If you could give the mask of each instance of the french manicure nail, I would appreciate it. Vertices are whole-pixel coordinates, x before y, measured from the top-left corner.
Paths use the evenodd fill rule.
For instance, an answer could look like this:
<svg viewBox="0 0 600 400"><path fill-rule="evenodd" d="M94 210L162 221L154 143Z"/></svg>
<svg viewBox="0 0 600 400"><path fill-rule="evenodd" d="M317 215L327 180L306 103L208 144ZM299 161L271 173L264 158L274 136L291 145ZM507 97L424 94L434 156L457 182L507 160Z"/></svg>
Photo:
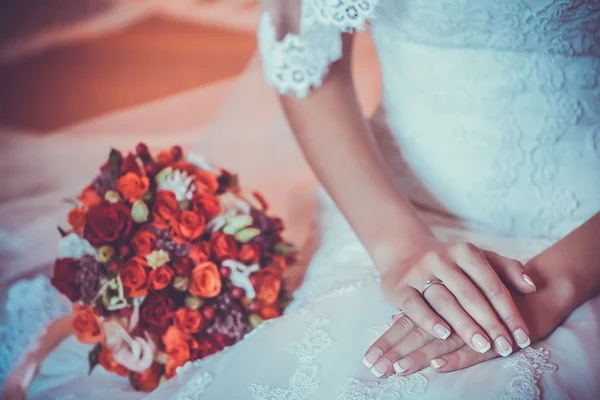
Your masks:
<svg viewBox="0 0 600 400"><path fill-rule="evenodd" d="M436 369L438 369L444 367L447 363L447 361L443 358L436 358L438 359L434 359L431 361L431 365Z"/></svg>
<svg viewBox="0 0 600 400"><path fill-rule="evenodd" d="M377 378L381 377L387 373L389 372L391 364L389 360L388 360L384 358L376 362L372 368L371 367L371 371Z"/></svg>
<svg viewBox="0 0 600 400"><path fill-rule="evenodd" d="M484 353L488 351L491 347L491 345L487 339L482 335L481 334L477 334L472 337L472 342L474 346L480 353Z"/></svg>
<svg viewBox="0 0 600 400"><path fill-rule="evenodd" d="M401 373L405 372L411 368L413 363L411 359L409 358L404 358L394 363L393 367L396 372L400 374Z"/></svg>
<svg viewBox="0 0 600 400"><path fill-rule="evenodd" d="M501 356L505 357L511 354L512 352L512 347L507 339L501 336L497 338L496 337L495 343L494 341L496 350Z"/></svg>
<svg viewBox="0 0 600 400"><path fill-rule="evenodd" d="M521 328L518 329L514 331L514 336L519 347L524 348L530 345L531 343L530 339L525 331Z"/></svg>
<svg viewBox="0 0 600 400"><path fill-rule="evenodd" d="M446 339L450 336L450 330L443 325L441 324L435 324L433 329L434 331L440 338L445 340Z"/></svg>
<svg viewBox="0 0 600 400"><path fill-rule="evenodd" d="M538 290L537 289L532 279L526 274L522 274L522 277L525 282L529 285L533 287L534 290Z"/></svg>
<svg viewBox="0 0 600 400"><path fill-rule="evenodd" d="M383 354L381 350L377 348L372 348L365 356L363 360L363 362L367 368L372 368L375 363Z"/></svg>

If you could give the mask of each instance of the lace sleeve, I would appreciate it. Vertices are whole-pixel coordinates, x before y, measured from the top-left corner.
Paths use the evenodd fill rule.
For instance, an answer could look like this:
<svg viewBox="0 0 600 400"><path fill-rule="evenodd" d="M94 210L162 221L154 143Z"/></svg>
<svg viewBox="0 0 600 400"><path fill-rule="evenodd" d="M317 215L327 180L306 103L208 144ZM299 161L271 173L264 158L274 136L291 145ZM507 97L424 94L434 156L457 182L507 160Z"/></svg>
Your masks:
<svg viewBox="0 0 600 400"><path fill-rule="evenodd" d="M320 87L329 69L329 65L342 57L341 33L364 29L368 21L374 18L379 0L263 0L263 9L258 31L258 42L263 64L263 70L266 82L278 90L279 94L291 94L299 98L305 97L311 89ZM295 7L297 11L291 9Z"/></svg>

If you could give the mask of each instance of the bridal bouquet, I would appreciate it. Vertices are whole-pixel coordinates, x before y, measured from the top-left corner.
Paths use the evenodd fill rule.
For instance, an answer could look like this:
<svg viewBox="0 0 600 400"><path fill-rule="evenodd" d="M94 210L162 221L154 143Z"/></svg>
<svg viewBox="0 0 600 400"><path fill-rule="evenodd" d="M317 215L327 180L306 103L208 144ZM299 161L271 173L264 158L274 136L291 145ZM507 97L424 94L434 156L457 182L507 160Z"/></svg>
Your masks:
<svg viewBox="0 0 600 400"><path fill-rule="evenodd" d="M73 302L73 332L81 342L95 345L89 355L90 371L99 364L110 372L129 377L136 390L153 390L163 380L174 376L177 368L189 361L204 358L236 342L264 320L280 316L287 301L281 275L294 259L294 247L282 239L283 226L281 220L267 215L267 205L261 194L244 195L239 186L237 177L226 171L216 170L199 157L190 155L186 158L178 145L153 157L142 142L136 148L136 152L124 155L113 149L97 176L72 203L74 207L68 215L70 230L60 229L59 257L54 264L52 284Z"/></svg>

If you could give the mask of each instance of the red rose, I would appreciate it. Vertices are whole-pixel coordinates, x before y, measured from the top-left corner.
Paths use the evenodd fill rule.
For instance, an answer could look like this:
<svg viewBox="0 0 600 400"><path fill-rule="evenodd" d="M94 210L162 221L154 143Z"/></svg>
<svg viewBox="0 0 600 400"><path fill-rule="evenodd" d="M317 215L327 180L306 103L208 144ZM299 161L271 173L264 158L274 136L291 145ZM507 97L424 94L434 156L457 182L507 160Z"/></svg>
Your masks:
<svg viewBox="0 0 600 400"><path fill-rule="evenodd" d="M187 257L183 257L183 258L178 259L172 263L173 269L174 269L177 276L182 276L187 277L189 274L193 266L192 260L191 259Z"/></svg>
<svg viewBox="0 0 600 400"><path fill-rule="evenodd" d="M210 243L212 247L214 253L217 259L221 262L228 259L236 259L238 250L237 245L235 238L231 235L226 234L221 232L217 232L212 235Z"/></svg>
<svg viewBox="0 0 600 400"><path fill-rule="evenodd" d="M149 327L153 327L155 332L164 332L169 325L171 317L176 307L170 297L159 294L151 294L144 302L141 308L141 318Z"/></svg>
<svg viewBox="0 0 600 400"><path fill-rule="evenodd" d="M129 298L138 297L146 295L148 291L146 283L147 276L146 269L148 266L145 259L138 257L133 257L128 261L120 272L120 276L123 286L125 289L125 296Z"/></svg>
<svg viewBox="0 0 600 400"><path fill-rule="evenodd" d="M130 374L130 381L134 389L139 391L150 392L158 387L163 373L163 368L159 363L154 363L149 369L140 373L134 372Z"/></svg>
<svg viewBox="0 0 600 400"><path fill-rule="evenodd" d="M205 218L201 215L191 211L186 210L181 212L176 219L171 221L171 224L173 228L172 234L174 242L185 243L190 242L198 238L203 233L205 226Z"/></svg>
<svg viewBox="0 0 600 400"><path fill-rule="evenodd" d="M211 245L207 242L199 242L193 244L190 248L188 254L189 258L193 261L194 264L200 264L209 260L211 252Z"/></svg>
<svg viewBox="0 0 600 400"><path fill-rule="evenodd" d="M179 170L188 174L188 176L193 176L194 178L193 182L198 192L215 193L219 186L219 184L216 176L210 172L204 171L192 164L184 161L177 161L170 166L175 170Z"/></svg>
<svg viewBox="0 0 600 400"><path fill-rule="evenodd" d="M218 199L213 195L209 193L202 193L196 192L192 199L192 209L196 212L202 215L209 221L216 217L221 211L220 205Z"/></svg>
<svg viewBox="0 0 600 400"><path fill-rule="evenodd" d="M193 353L198 349L198 344L192 336L179 330L176 326L170 326L167 331L162 337L163 342L168 358L168 360L165 366L165 374L168 379L175 375L176 368L183 365L192 358Z"/></svg>
<svg viewBox="0 0 600 400"><path fill-rule="evenodd" d="M87 215L84 231L84 238L88 240L93 246L98 247L104 244L112 244L118 241L125 240L130 233L132 226L132 220L129 208L121 203L112 204L107 202L103 202L99 204L91 207Z"/></svg>
<svg viewBox="0 0 600 400"><path fill-rule="evenodd" d="M113 353L110 349L103 346L98 356L98 364L102 366L107 372L113 373L124 377L129 375L129 370L125 367L114 360Z"/></svg>
<svg viewBox="0 0 600 400"><path fill-rule="evenodd" d="M81 298L80 288L77 281L77 275L80 268L79 260L72 258L62 258L55 261L51 283L57 290L66 296L72 301L77 301Z"/></svg>
<svg viewBox="0 0 600 400"><path fill-rule="evenodd" d="M174 276L174 272L170 267L166 266L162 266L150 271L148 278L148 284L150 289L157 291L161 290L169 286Z"/></svg>
<svg viewBox="0 0 600 400"><path fill-rule="evenodd" d="M202 325L203 320L202 316L200 312L196 310L192 310L186 307L181 307L183 308L178 309L174 316L174 320L177 327L182 331L186 333L195 333L199 332Z"/></svg>
<svg viewBox="0 0 600 400"><path fill-rule="evenodd" d="M211 337L201 336L197 341L199 349L198 350L198 357L203 358L207 357L217 352L222 349L219 344L215 342Z"/></svg>
<svg viewBox="0 0 600 400"><path fill-rule="evenodd" d="M259 243L252 243L250 244L244 244L240 250L238 256L239 261L244 264L249 265L258 263L260 259L261 249Z"/></svg>
<svg viewBox="0 0 600 400"><path fill-rule="evenodd" d="M144 257L150 254L154 250L157 238L154 234L146 230L139 230L133 237L131 243L136 255Z"/></svg>
<svg viewBox="0 0 600 400"><path fill-rule="evenodd" d="M82 207L78 207L80 208L75 208L70 211L68 215L68 221L72 228L73 232L82 237L83 232L86 222L86 210Z"/></svg>

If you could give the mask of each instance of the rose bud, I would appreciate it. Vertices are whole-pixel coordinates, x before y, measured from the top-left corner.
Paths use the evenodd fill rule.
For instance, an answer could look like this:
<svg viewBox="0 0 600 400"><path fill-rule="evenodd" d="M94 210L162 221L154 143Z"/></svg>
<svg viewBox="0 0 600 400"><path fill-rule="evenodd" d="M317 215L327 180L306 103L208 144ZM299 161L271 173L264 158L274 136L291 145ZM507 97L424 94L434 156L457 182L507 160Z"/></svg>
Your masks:
<svg viewBox="0 0 600 400"><path fill-rule="evenodd" d="M256 314L250 314L249 317L249 321L252 328L255 328L259 326L263 321L261 317Z"/></svg>
<svg viewBox="0 0 600 400"><path fill-rule="evenodd" d="M215 310L213 306L207 305L201 309L203 315L207 320L211 320L213 319L215 314Z"/></svg>
<svg viewBox="0 0 600 400"><path fill-rule="evenodd" d="M104 245L99 248L97 252L96 259L98 262L102 263L106 263L110 262L115 252L112 246Z"/></svg>
<svg viewBox="0 0 600 400"><path fill-rule="evenodd" d="M157 174L159 170L159 168L157 164L153 162L148 162L150 163L145 164L145 170L148 175L153 176Z"/></svg>
<svg viewBox="0 0 600 400"><path fill-rule="evenodd" d="M106 200L110 203L114 204L119 202L120 200L120 196L118 192L112 190L108 190L105 194L105 200Z"/></svg>
<svg viewBox="0 0 600 400"><path fill-rule="evenodd" d="M229 267L225 267L223 266L219 268L219 272L223 278L230 278L231 274L231 270Z"/></svg>
<svg viewBox="0 0 600 400"><path fill-rule="evenodd" d="M185 305L192 310L196 310L200 308L203 304L204 302L201 298L194 296L190 295L185 298Z"/></svg>
<svg viewBox="0 0 600 400"><path fill-rule="evenodd" d="M236 286L235 288L234 286L231 292L233 298L238 299L242 298L244 295L244 290L241 288Z"/></svg>
<svg viewBox="0 0 600 400"><path fill-rule="evenodd" d="M261 233L259 229L255 228L246 228L236 233L235 236L236 240L241 243L247 243L249 242Z"/></svg>
<svg viewBox="0 0 600 400"><path fill-rule="evenodd" d="M141 223L146 222L148 218L149 212L148 208L144 201L140 200L138 200L133 203L131 211L132 219L137 223Z"/></svg>
<svg viewBox="0 0 600 400"><path fill-rule="evenodd" d="M188 278L186 277L179 276L175 278L173 282L173 287L177 290L183 292L187 291L188 288L190 283Z"/></svg>
<svg viewBox="0 0 600 400"><path fill-rule="evenodd" d="M173 159L174 160L176 161L181 159L183 155L183 151L181 147L179 146L174 146L171 148L171 152Z"/></svg>
<svg viewBox="0 0 600 400"><path fill-rule="evenodd" d="M136 149L136 154L141 157L149 154L149 150L146 144L142 142L141 142L137 144Z"/></svg>
<svg viewBox="0 0 600 400"><path fill-rule="evenodd" d="M259 311L260 307L259 303L255 302L251 302L247 307L250 312L255 313Z"/></svg>
<svg viewBox="0 0 600 400"><path fill-rule="evenodd" d="M130 247L126 245L122 245L120 248L119 253L122 257L126 257L129 256L131 252Z"/></svg>
<svg viewBox="0 0 600 400"><path fill-rule="evenodd" d="M115 273L118 272L119 268L119 264L115 262L111 262L108 267L108 271Z"/></svg>

